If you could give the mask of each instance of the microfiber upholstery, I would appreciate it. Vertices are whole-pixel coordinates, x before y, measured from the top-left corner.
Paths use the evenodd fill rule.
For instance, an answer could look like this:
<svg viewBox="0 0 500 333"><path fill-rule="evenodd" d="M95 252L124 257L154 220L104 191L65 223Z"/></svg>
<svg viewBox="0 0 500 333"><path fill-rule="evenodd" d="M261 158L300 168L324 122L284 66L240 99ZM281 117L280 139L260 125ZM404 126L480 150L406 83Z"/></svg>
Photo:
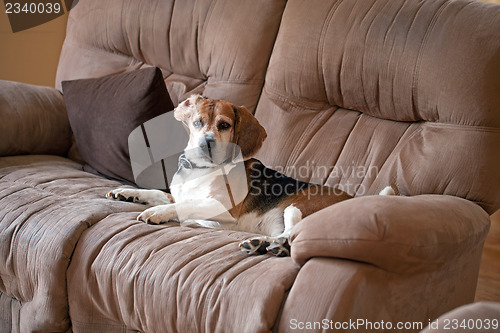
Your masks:
<svg viewBox="0 0 500 333"><path fill-rule="evenodd" d="M162 69L174 106L192 93L202 93L209 98L222 98L254 110L260 95L268 63L286 0L226 1L168 1L156 0L123 2L119 0L102 1L88 0L80 2L70 13L66 38L61 55L56 80L56 88L60 88L61 81L106 75L143 67L148 64Z"/></svg>
<svg viewBox="0 0 500 333"><path fill-rule="evenodd" d="M380 0L306 1L291 0L287 4L278 38L272 55L264 89L256 114L265 128L272 128L259 157L270 166L282 166L296 172L299 178L329 185L338 185L352 195L376 194L386 186L391 185L404 195L443 194L461 197L477 203L491 214L500 208L500 174L497 170L500 160L500 113L496 112L500 103L500 34L500 6L473 1L394 1ZM309 164L309 173L298 173L298 168Z"/></svg>
<svg viewBox="0 0 500 333"><path fill-rule="evenodd" d="M0 331L6 332L17 326L23 332L66 332L70 326L74 332L120 332L129 327L143 332L206 331L228 330L233 331L265 331L274 326L284 295L291 286L300 267L289 259L270 256L249 256L239 251L238 243L247 237L248 233L198 228L181 227L176 223L158 226L147 225L135 219L145 206L138 204L107 200L104 194L119 186L119 182L107 179L82 171L81 165L62 157L43 155L5 156L0 159L0 204L5 213L0 219L0 306L7 310L0 311ZM262 285L262 271L270 271L268 283ZM68 311L72 311L71 322Z"/></svg>
<svg viewBox="0 0 500 333"><path fill-rule="evenodd" d="M103 197L103 191L119 186L118 182L104 179L81 170L81 165L62 157L46 155L3 156L0 160L0 205L2 212L0 219L0 289L2 293L0 299L3 309L0 316L0 331L5 332L17 330L21 332L66 332L71 324L68 314L68 295L66 285L66 274L75 246L83 231L112 213L131 211L140 212L141 206L134 204L127 204L123 202L111 202Z"/></svg>
<svg viewBox="0 0 500 333"><path fill-rule="evenodd" d="M28 154L46 154L65 155L69 148L70 144L71 131L62 94L54 88L37 86L18 82L0 80L0 112L1 120L0 143L0 156Z"/></svg>
<svg viewBox="0 0 500 333"><path fill-rule="evenodd" d="M282 301L290 288L299 270L299 266L289 259L270 256L249 256L239 251L238 243L248 237L247 233L212 229L182 227L175 223L158 226L144 224L135 220L136 214L132 213L112 214L84 233L75 251L68 274L68 282L70 286L69 305L74 330L80 332L122 332L125 328L146 332L266 332L273 326L280 311Z"/></svg>

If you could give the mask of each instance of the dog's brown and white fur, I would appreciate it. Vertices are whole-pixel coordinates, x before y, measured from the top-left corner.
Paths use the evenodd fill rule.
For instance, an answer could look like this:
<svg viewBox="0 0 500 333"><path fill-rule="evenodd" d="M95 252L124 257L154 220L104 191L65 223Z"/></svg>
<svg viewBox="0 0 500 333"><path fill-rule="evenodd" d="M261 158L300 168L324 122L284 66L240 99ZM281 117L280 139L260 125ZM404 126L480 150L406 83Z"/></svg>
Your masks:
<svg viewBox="0 0 500 333"><path fill-rule="evenodd" d="M187 166L180 165L171 185L171 194L156 190L141 190L125 188L117 188L106 195L110 199L131 201L154 205L137 216L139 220L149 223L158 224L173 220L188 224L194 222L203 226L243 231L265 235L240 243L241 250L248 253L263 253L267 251L275 255L282 256L290 254L287 240L292 228L305 217L321 209L352 197L339 190L295 180L265 167L261 162L253 158L260 148L267 135L265 130L251 113L243 106L238 107L226 101L205 98L199 95L193 95L177 107L174 112L175 118L189 128L190 138L183 157ZM220 176L213 177L208 176L212 170L226 164L235 165L234 145L223 143L232 143L241 149L241 162L247 177L232 177L236 169L229 166L224 182ZM223 202L227 200L227 179L236 179L245 190L246 195L227 209ZM268 190L274 187L287 188L278 194Z"/></svg>

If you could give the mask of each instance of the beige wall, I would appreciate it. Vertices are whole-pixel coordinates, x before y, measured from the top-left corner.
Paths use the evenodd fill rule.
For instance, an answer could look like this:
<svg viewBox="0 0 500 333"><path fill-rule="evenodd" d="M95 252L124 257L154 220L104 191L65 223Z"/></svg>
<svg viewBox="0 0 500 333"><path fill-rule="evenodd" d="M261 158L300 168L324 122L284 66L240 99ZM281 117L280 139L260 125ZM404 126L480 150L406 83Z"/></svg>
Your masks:
<svg viewBox="0 0 500 333"><path fill-rule="evenodd" d="M3 3L0 6L0 79L41 85L54 86L56 69L62 44L64 39L67 19L67 14L49 22L27 30L15 33L12 33L8 18Z"/></svg>

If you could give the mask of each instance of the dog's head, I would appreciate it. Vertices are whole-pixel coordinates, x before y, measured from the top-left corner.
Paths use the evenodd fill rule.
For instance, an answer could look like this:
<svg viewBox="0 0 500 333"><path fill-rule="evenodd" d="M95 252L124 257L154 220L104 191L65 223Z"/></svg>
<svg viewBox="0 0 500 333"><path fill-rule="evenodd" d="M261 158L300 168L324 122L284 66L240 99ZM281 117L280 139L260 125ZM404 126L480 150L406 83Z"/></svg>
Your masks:
<svg viewBox="0 0 500 333"><path fill-rule="evenodd" d="M189 130L190 136L185 152L188 159L201 166L211 166L220 164L231 158L235 159L235 150L239 149L244 160L253 157L261 147L267 135L265 130L251 113L243 106L238 106L226 101L206 98L199 95L194 95L178 105L174 112L175 119L184 123Z"/></svg>

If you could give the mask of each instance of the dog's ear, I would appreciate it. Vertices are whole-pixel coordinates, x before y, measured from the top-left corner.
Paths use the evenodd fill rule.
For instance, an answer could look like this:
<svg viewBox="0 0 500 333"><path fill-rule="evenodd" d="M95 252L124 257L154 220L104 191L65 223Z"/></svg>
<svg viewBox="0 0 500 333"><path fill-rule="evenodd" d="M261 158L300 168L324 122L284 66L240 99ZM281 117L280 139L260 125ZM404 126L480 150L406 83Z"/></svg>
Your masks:
<svg viewBox="0 0 500 333"><path fill-rule="evenodd" d="M175 109L174 112L174 116L176 120L186 123L187 121L191 116L196 108L196 104L200 101L206 98L198 94L195 95L192 95L187 99L179 104Z"/></svg>
<svg viewBox="0 0 500 333"><path fill-rule="evenodd" d="M184 123L186 123L188 119L192 114L193 111L189 98L181 103L176 107L174 111L174 115L175 119Z"/></svg>
<svg viewBox="0 0 500 333"><path fill-rule="evenodd" d="M235 131L235 143L240 147L243 158L246 160L254 156L260 149L267 136L265 129L260 124L256 118L243 106L238 107L234 106L235 120L236 125L234 129Z"/></svg>

